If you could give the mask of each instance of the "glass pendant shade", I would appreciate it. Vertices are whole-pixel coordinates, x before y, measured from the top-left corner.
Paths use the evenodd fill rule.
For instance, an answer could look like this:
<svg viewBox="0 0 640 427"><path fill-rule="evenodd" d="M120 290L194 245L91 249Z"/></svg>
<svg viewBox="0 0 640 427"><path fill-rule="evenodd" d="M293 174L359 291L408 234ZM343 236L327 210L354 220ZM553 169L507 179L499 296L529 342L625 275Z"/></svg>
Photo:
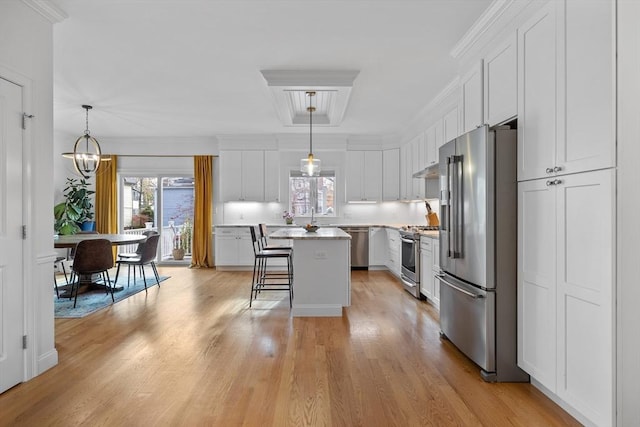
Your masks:
<svg viewBox="0 0 640 427"><path fill-rule="evenodd" d="M315 159L311 153L308 158L300 159L300 170L304 176L319 176L321 169L321 163L320 159Z"/></svg>

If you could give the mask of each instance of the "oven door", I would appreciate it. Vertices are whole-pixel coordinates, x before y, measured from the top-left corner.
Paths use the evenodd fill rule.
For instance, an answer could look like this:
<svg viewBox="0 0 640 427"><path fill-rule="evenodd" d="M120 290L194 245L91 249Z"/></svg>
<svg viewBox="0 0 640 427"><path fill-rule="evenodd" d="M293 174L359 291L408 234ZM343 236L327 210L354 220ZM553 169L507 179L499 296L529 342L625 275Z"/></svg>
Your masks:
<svg viewBox="0 0 640 427"><path fill-rule="evenodd" d="M416 248L418 247L418 243L411 236L411 238L401 235L401 256L402 260L401 265L401 274L414 283L419 283L419 259Z"/></svg>

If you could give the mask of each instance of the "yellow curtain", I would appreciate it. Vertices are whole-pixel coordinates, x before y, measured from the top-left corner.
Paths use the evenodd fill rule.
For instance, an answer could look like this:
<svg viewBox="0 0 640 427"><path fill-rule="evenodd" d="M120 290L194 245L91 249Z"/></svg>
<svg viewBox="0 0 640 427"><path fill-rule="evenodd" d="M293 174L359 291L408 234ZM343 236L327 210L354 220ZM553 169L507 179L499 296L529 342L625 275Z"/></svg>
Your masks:
<svg viewBox="0 0 640 427"><path fill-rule="evenodd" d="M117 215L117 155L110 155L111 160L101 162L98 170L96 176L95 210L96 230L99 233L104 233L109 234L118 232ZM114 259L116 259L116 247L114 247Z"/></svg>
<svg viewBox="0 0 640 427"><path fill-rule="evenodd" d="M194 156L195 199L194 208L194 224L192 248L192 256L191 267L213 267L212 240L212 210L213 188L213 156Z"/></svg>

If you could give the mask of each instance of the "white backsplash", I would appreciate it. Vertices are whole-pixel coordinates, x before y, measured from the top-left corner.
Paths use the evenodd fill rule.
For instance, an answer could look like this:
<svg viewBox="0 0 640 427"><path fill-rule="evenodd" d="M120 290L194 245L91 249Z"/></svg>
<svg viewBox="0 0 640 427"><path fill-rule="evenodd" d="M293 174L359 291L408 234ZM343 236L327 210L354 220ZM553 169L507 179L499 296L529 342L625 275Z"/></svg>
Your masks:
<svg viewBox="0 0 640 427"><path fill-rule="evenodd" d="M418 202L384 202L369 204L350 203L341 205L338 211L338 215L334 217L315 217L319 225L335 223L342 224L404 224L427 225L425 216L427 211L423 200ZM286 204L279 203L241 202L228 202L222 204L222 208L218 207L214 215L214 224L255 224L262 223L273 224L284 223L282 216ZM437 200L428 200L432 208L439 216L439 205ZM295 218L294 222L303 225L311 219L307 217Z"/></svg>

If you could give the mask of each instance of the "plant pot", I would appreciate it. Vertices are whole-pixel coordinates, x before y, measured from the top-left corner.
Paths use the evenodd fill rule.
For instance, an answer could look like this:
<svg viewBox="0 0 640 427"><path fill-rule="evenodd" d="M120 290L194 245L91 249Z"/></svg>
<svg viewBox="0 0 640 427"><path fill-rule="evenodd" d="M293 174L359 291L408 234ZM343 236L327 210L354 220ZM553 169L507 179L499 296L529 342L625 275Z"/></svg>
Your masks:
<svg viewBox="0 0 640 427"><path fill-rule="evenodd" d="M291 219L292 220L287 219L286 222L286 224L290 225L293 224L293 220Z"/></svg>
<svg viewBox="0 0 640 427"><path fill-rule="evenodd" d="M173 249L172 251L172 255L174 260L183 260L185 253L184 249L178 248L180 249Z"/></svg>
<svg viewBox="0 0 640 427"><path fill-rule="evenodd" d="M96 225L95 221L84 221L80 226L81 231L95 231L95 227Z"/></svg>

